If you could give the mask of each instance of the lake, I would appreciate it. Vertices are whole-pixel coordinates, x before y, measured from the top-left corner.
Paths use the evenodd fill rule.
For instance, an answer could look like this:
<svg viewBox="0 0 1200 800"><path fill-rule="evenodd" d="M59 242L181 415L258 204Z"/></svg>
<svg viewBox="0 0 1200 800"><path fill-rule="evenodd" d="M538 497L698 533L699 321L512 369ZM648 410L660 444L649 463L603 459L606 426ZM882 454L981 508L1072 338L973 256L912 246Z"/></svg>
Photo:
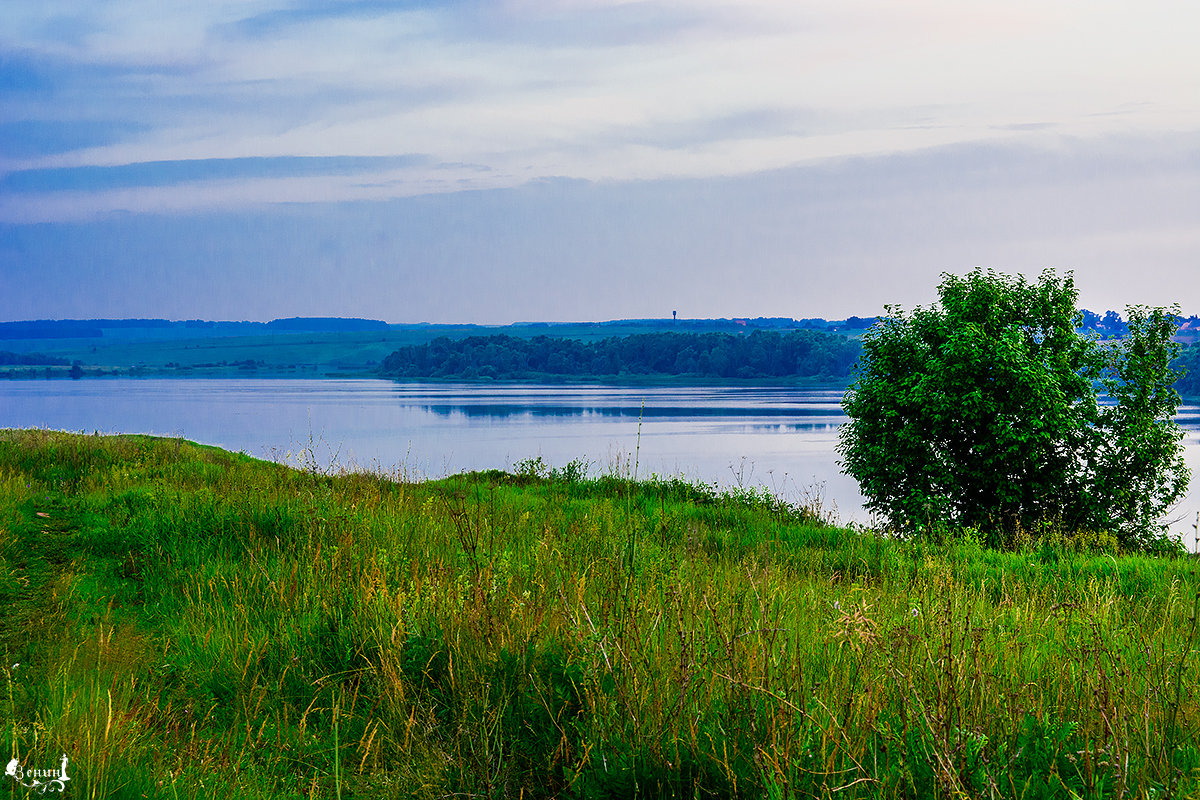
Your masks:
<svg viewBox="0 0 1200 800"><path fill-rule="evenodd" d="M842 520L870 523L855 482L838 471L836 451L837 429L846 419L840 409L841 392L783 388L551 386L395 383L383 380L199 379L94 379L90 380L0 381L0 427L41 427L74 431L176 436L294 465L372 470L414 478L438 477L470 469L511 469L524 460L539 457L556 468L578 459L589 463L592 474L615 471L625 474L673 476L720 486L762 486L792 501L820 500ZM1187 431L1186 458L1194 474L1200 474L1200 407L1187 404L1178 417ZM1194 488L1173 514L1172 529L1192 542L1192 526L1200 507L1200 490Z"/></svg>

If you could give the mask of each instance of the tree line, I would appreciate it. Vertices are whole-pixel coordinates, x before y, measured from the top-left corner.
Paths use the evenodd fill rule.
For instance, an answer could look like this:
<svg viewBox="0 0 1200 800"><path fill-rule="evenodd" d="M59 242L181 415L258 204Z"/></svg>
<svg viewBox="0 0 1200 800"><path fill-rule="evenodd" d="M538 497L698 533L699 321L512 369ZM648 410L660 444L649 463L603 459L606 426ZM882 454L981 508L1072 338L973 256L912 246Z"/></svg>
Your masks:
<svg viewBox="0 0 1200 800"><path fill-rule="evenodd" d="M72 364L69 360L65 358L46 355L39 353L28 353L24 354L8 351L0 351L0 365L33 366L64 366Z"/></svg>
<svg viewBox="0 0 1200 800"><path fill-rule="evenodd" d="M802 330L781 333L757 330L745 336L725 333L656 333L607 338L591 343L545 335L528 339L501 334L452 340L443 336L426 344L402 347L384 359L380 371L386 377L517 380L563 378L583 379L628 376L660 376L704 379L807 378L834 380L850 378L861 349L858 340L820 331ZM1184 345L1172 365L1185 373L1174 386L1184 396L1200 397L1200 343Z"/></svg>
<svg viewBox="0 0 1200 800"><path fill-rule="evenodd" d="M237 322L227 321L221 322L196 319L180 321L161 319L51 319L0 322L0 340L33 339L99 338L105 337L105 330L161 330L174 329L226 331L228 335L260 333L384 331L390 326L384 321L358 318L316 317L294 317L272 320L268 322L246 321Z"/></svg>
<svg viewBox="0 0 1200 800"><path fill-rule="evenodd" d="M1105 338L1121 338L1129 334L1129 326L1127 321L1117 312L1108 309L1103 315L1082 308L1078 313L1077 327L1083 331L1093 331ZM1189 330L1195 330L1200 329L1200 318L1195 315L1184 317L1177 314L1168 314L1176 326Z"/></svg>
<svg viewBox="0 0 1200 800"><path fill-rule="evenodd" d="M848 378L860 352L859 341L836 334L802 329L785 333L757 330L745 336L725 333L651 333L607 338L593 342L544 336L527 339L500 334L451 340L443 336L425 344L402 347L384 359L380 372L387 377L486 379L586 379L646 376L664 376L703 379L771 379L804 378L832 380Z"/></svg>
<svg viewBox="0 0 1200 800"><path fill-rule="evenodd" d="M1200 341L1187 346L1182 347L1180 353L1171 364L1176 368L1183 370L1184 374L1175 384L1175 388L1180 394L1190 397L1200 397Z"/></svg>

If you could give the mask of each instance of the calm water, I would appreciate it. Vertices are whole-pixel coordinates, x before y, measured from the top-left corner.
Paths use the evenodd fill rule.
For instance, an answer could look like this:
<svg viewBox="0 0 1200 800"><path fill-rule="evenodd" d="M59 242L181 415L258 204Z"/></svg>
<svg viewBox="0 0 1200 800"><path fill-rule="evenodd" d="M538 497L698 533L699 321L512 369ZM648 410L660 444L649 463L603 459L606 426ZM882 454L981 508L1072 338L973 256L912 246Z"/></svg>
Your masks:
<svg viewBox="0 0 1200 800"><path fill-rule="evenodd" d="M556 467L578 458L590 462L594 471L637 469L637 475L676 476L726 486L764 486L795 501L818 495L843 518L868 522L855 482L839 473L834 447L841 422L840 392L766 388L633 388L400 384L378 380L228 380L116 379L72 381L0 381L0 427L45 427L72 431L131 432L183 437L264 458L298 464L311 452L319 464L402 473L412 477L437 477L469 469L510 468L526 458L540 457ZM1200 407L1186 406L1178 417L1187 430L1187 459L1194 473L1200 474ZM1191 543L1192 524L1200 507L1200 490L1193 490L1176 511L1174 528Z"/></svg>

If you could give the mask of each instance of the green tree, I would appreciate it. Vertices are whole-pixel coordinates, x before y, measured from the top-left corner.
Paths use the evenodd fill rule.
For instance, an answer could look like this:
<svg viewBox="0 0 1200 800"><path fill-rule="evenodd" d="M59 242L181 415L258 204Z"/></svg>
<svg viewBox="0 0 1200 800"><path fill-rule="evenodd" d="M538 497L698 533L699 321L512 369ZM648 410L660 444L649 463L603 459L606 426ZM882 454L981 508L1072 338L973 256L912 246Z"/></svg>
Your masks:
<svg viewBox="0 0 1200 800"><path fill-rule="evenodd" d="M1036 282L977 269L962 278L945 274L939 289L940 305L905 313L892 307L864 336L856 377L842 401L850 422L842 428L838 447L844 470L858 481L869 508L886 516L895 528L912 531L937 523L976 527L998 538L1049 524L1072 530L1107 530L1127 546L1145 546L1161 533L1160 518L1185 491L1189 474L1182 457L1182 431L1172 420L1180 400L1172 385L1179 373L1173 371L1175 316L1164 309L1129 308L1128 335L1117 341L1101 341L1093 334L1078 334L1077 294L1071 273L1061 279L1048 269Z"/></svg>

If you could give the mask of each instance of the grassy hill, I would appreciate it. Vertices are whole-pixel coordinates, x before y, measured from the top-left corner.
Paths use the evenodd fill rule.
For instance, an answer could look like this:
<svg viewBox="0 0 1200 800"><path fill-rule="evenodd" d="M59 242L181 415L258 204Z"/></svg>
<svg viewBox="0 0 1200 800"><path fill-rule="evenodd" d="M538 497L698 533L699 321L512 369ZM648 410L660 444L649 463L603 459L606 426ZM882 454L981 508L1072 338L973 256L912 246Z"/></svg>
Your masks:
<svg viewBox="0 0 1200 800"><path fill-rule="evenodd" d="M1019 553L990 552L966 535L939 542L901 542L834 525L819 513L752 492L721 492L680 482L635 483L620 474L589 477L575 463L552 471L528 461L517 474L471 474L428 483L364 474L323 475L175 440L3 430L0 445L0 638L6 686L0 697L2 741L24 768L57 768L62 753L70 758L69 794L78 797L1062 797L1192 797L1200 788L1200 671L1196 620L1200 583L1191 560L1090 552L1069 541L1027 542Z"/></svg>

